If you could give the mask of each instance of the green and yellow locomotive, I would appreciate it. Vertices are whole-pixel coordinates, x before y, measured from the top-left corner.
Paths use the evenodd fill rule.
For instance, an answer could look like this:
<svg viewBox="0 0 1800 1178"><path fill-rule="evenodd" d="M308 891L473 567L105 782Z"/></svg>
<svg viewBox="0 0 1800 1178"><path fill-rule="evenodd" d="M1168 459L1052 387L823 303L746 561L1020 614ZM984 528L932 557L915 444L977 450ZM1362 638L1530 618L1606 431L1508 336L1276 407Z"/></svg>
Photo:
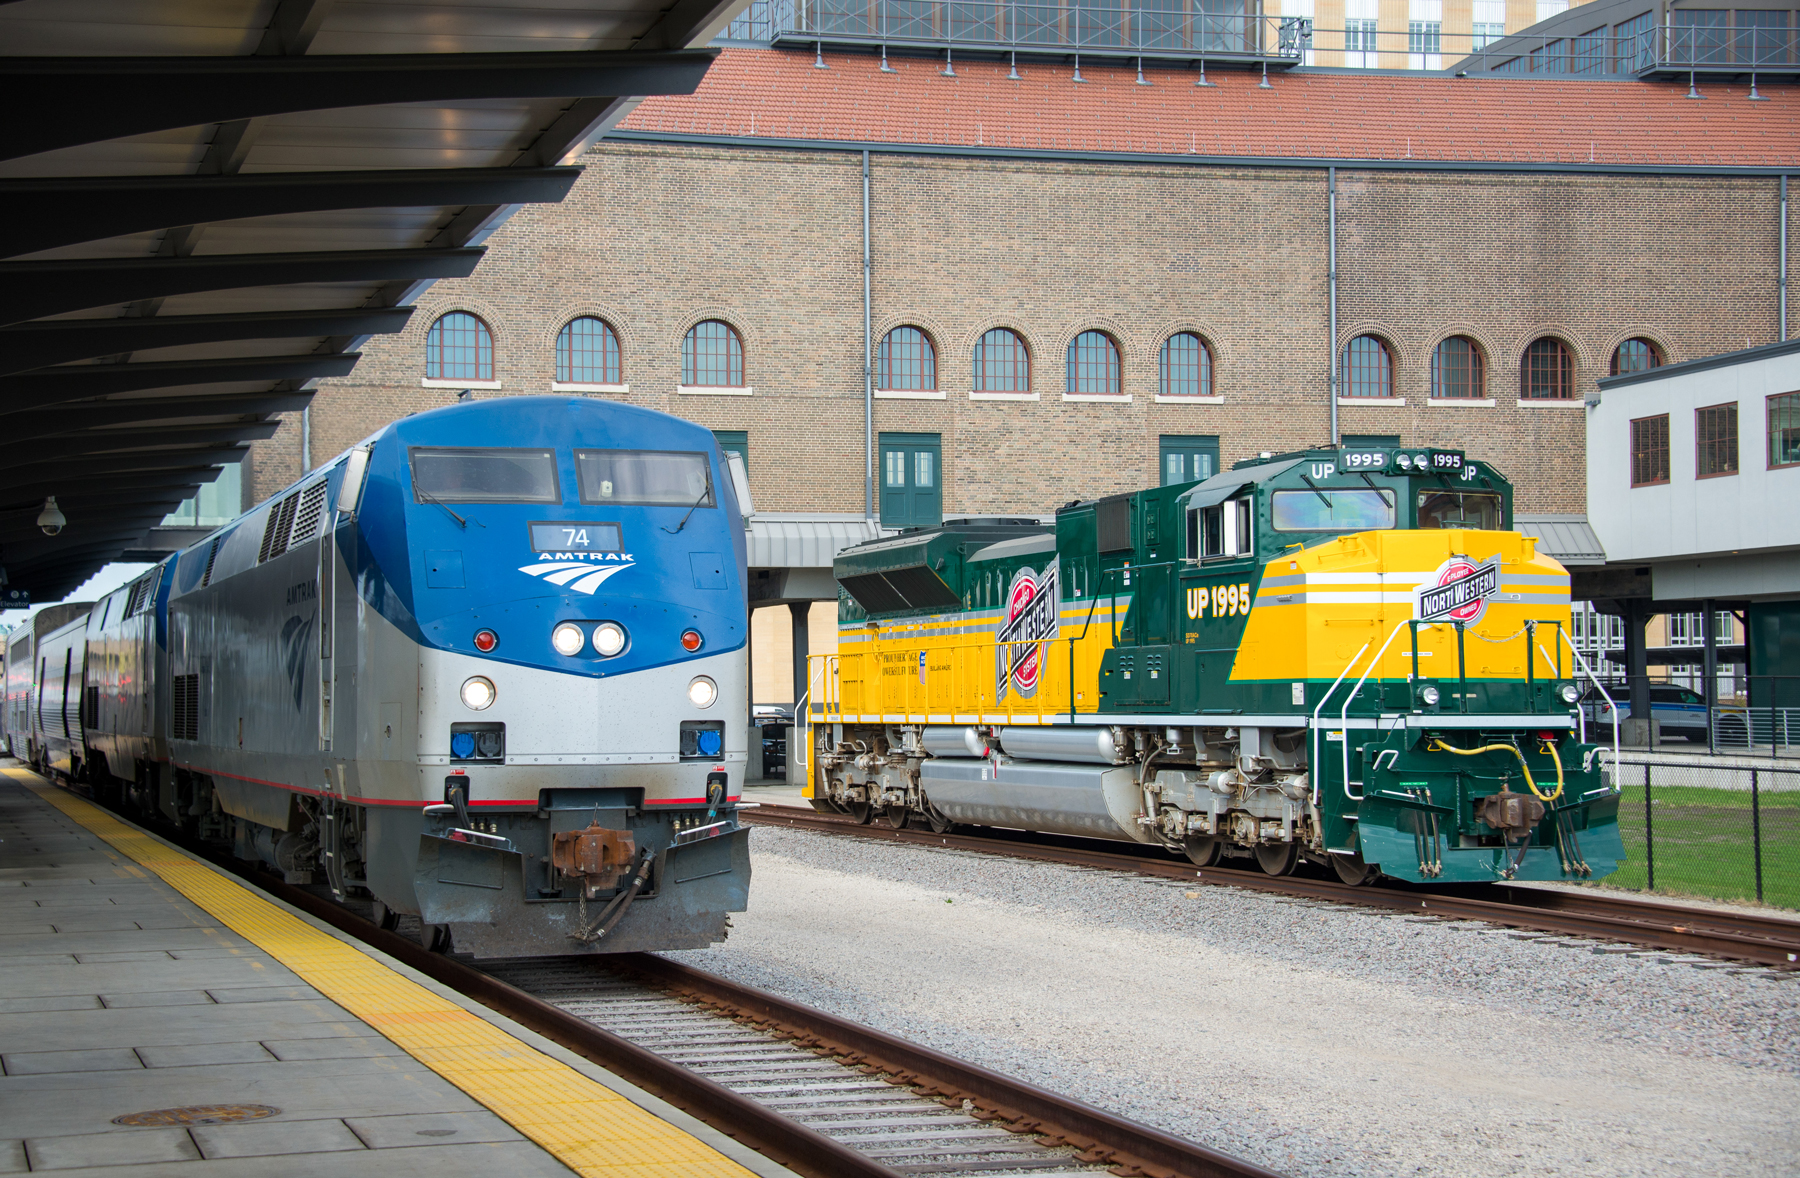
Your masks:
<svg viewBox="0 0 1800 1178"><path fill-rule="evenodd" d="M1625 856L1616 823L1618 800L1577 731L1580 657L1570 641L1569 573L1512 527L1512 486L1500 473L1453 450L1365 448L1265 456L1203 481L1066 505L1051 524L979 518L863 543L838 555L839 650L813 659L806 703L808 796L815 806L888 822L984 825L1160 844L1206 867L1224 856L1252 856L1269 874L1288 874L1303 860L1331 864L1346 882L1594 879L1611 873Z"/></svg>

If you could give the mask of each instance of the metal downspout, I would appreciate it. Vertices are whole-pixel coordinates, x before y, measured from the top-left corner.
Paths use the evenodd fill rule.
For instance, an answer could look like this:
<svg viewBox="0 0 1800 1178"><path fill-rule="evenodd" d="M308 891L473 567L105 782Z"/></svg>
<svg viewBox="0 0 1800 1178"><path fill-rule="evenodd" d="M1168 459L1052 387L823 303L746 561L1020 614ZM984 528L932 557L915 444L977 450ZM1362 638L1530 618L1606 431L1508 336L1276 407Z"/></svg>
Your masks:
<svg viewBox="0 0 1800 1178"><path fill-rule="evenodd" d="M311 455L312 451L311 440L310 406L301 408L301 438L300 457L302 469L301 475L309 474L312 468Z"/></svg>
<svg viewBox="0 0 1800 1178"><path fill-rule="evenodd" d="M1786 341L1788 337L1788 234L1789 212L1788 177L1785 173L1780 179L1779 256L1778 295L1778 310L1779 316L1778 341Z"/></svg>
<svg viewBox="0 0 1800 1178"><path fill-rule="evenodd" d="M863 269L864 365L865 503L865 519L873 522L876 518L874 499L874 452L871 291L870 190L870 153L866 148L862 153Z"/></svg>
<svg viewBox="0 0 1800 1178"><path fill-rule="evenodd" d="M1338 332L1338 284L1336 228L1337 223L1336 184L1336 168L1328 167L1328 223L1329 355L1330 441L1333 448L1340 445L1338 404L1340 367L1337 342Z"/></svg>

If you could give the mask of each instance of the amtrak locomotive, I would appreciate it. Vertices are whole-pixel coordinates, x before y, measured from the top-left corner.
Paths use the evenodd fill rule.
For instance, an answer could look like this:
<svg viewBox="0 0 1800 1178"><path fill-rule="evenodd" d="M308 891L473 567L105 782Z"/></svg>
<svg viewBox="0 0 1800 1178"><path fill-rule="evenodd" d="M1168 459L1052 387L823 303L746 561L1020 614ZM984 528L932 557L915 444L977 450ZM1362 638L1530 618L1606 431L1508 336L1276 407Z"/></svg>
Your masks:
<svg viewBox="0 0 1800 1178"><path fill-rule="evenodd" d="M663 414L596 400L535 397L462 404L400 420L100 603L72 629L65 666L34 665L32 759L43 769L281 869L292 882L324 881L340 896L367 895L384 925L417 914L426 943L484 957L702 947L726 937L729 913L744 910L749 878L747 834L735 817L748 740L744 518L750 509L741 461L727 461L708 431ZM60 744L37 737L44 716L77 720Z"/></svg>

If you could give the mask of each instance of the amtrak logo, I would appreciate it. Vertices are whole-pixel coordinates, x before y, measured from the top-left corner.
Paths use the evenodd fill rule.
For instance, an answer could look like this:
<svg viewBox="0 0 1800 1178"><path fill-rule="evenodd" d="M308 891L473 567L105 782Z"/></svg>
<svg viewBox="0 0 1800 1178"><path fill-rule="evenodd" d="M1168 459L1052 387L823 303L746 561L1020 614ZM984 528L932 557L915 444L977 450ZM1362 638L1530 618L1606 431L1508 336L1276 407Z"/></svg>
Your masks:
<svg viewBox="0 0 1800 1178"><path fill-rule="evenodd" d="M625 563L596 565L593 559L582 559L574 554L543 554L552 558L518 568L520 572L539 578L550 584L592 596L610 577L632 567L628 555ZM606 554L615 559L621 554Z"/></svg>
<svg viewBox="0 0 1800 1178"><path fill-rule="evenodd" d="M311 651L310 637L317 616L303 620L296 615L289 618L282 628L280 639L285 669L289 677L295 706L298 711L302 708L307 667Z"/></svg>

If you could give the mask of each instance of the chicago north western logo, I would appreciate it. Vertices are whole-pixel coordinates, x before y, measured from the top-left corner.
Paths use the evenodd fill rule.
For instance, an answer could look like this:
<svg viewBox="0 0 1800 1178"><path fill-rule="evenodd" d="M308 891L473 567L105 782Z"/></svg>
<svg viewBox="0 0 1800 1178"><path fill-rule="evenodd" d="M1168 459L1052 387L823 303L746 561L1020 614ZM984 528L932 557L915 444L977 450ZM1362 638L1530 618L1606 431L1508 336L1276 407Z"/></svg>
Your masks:
<svg viewBox="0 0 1800 1178"><path fill-rule="evenodd" d="M1414 617L1422 621L1448 621L1472 624L1481 618L1490 600L1500 594L1501 566L1498 555L1478 564L1463 556L1453 556L1436 570L1434 579L1416 587Z"/></svg>
<svg viewBox="0 0 1800 1178"><path fill-rule="evenodd" d="M1038 688L1044 657L1043 645L1058 635L1057 565L1046 567L1041 579L1031 568L1022 568L1014 574L1007 591L1003 622L997 636L997 700L1005 700L1009 687L1022 699L1033 698Z"/></svg>

